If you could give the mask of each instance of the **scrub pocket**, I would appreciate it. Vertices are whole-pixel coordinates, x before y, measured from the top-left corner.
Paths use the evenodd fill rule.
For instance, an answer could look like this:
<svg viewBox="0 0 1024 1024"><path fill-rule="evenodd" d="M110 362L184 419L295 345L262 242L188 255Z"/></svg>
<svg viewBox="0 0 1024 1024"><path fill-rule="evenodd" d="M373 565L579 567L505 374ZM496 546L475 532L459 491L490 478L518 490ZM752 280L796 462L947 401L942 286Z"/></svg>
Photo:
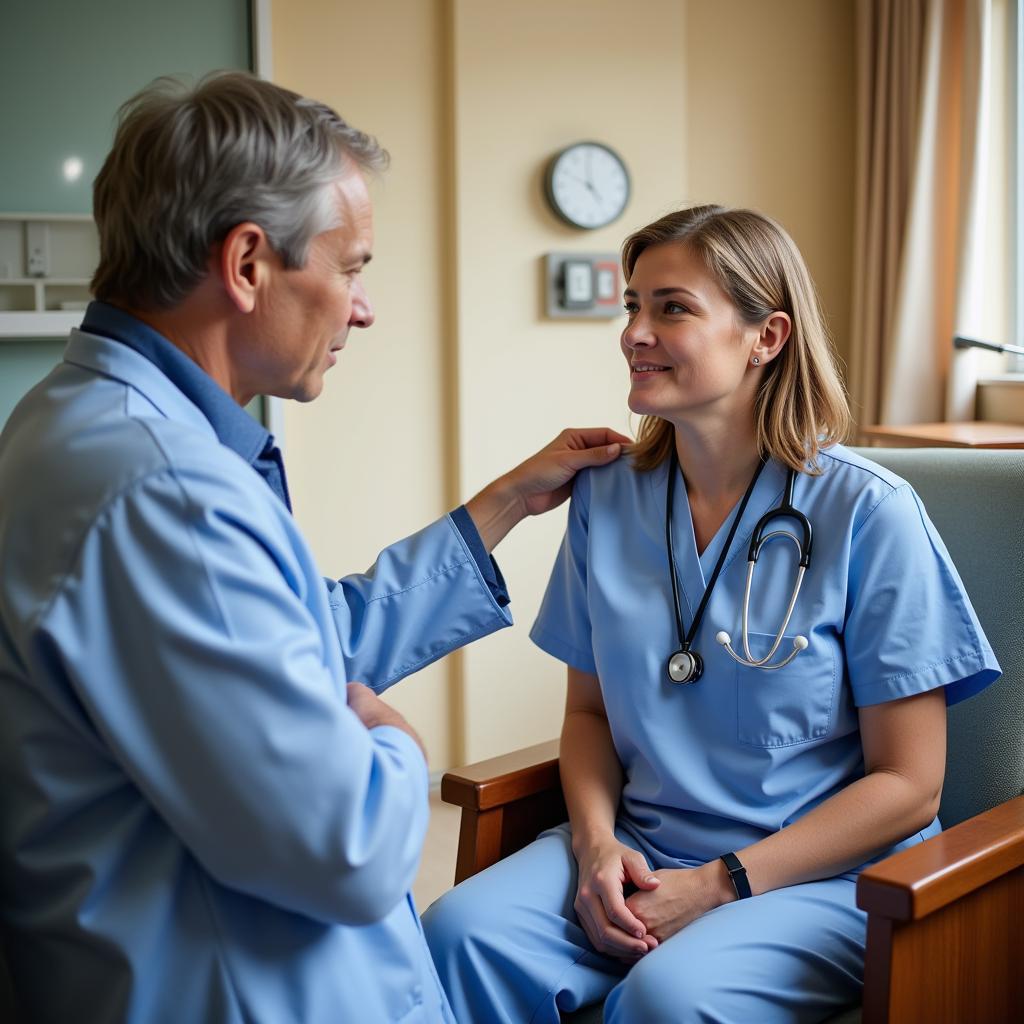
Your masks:
<svg viewBox="0 0 1024 1024"><path fill-rule="evenodd" d="M734 662L736 678L738 741L748 745L767 748L793 745L813 740L826 734L830 724L837 683L834 648L818 639L817 646L812 638L811 645L784 668L770 671L744 666ZM749 645L752 656L757 659L767 654L775 640L775 635L749 632ZM785 635L772 661L778 661L792 650L793 636Z"/></svg>

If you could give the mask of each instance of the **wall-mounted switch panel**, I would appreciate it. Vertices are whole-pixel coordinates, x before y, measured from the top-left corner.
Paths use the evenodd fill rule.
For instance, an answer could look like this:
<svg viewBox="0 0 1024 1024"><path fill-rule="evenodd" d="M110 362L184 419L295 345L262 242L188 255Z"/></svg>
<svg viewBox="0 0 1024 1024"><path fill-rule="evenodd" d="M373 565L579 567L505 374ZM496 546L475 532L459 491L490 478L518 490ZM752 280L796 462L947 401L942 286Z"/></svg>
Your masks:
<svg viewBox="0 0 1024 1024"><path fill-rule="evenodd" d="M50 263L49 254L49 225L40 221L28 221L25 226L26 256L26 268L28 277L44 277L48 275Z"/></svg>
<svg viewBox="0 0 1024 1024"><path fill-rule="evenodd" d="M546 313L553 318L611 318L621 312L618 254L611 252L595 253L562 252L546 254L545 262Z"/></svg>

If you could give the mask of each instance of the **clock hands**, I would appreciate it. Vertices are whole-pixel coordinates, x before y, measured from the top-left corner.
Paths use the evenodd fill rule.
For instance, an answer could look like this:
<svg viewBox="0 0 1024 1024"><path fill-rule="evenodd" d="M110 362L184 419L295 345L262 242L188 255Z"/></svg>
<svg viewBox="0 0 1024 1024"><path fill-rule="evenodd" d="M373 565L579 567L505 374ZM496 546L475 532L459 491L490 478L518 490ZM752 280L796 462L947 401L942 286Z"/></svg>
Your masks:
<svg viewBox="0 0 1024 1024"><path fill-rule="evenodd" d="M601 201L600 194L593 183L593 150L588 148L585 152L586 168L586 175L585 182L586 186L597 202Z"/></svg>
<svg viewBox="0 0 1024 1024"><path fill-rule="evenodd" d="M572 226L586 228L598 227L611 222L623 210L629 195L629 180L624 164L617 154L599 143L582 142L568 147L554 156L549 164L545 182L545 189L548 201L557 215Z"/></svg>
<svg viewBox="0 0 1024 1024"><path fill-rule="evenodd" d="M564 176L576 181L585 186L598 202L600 202L600 193L589 178L569 172L563 172Z"/></svg>

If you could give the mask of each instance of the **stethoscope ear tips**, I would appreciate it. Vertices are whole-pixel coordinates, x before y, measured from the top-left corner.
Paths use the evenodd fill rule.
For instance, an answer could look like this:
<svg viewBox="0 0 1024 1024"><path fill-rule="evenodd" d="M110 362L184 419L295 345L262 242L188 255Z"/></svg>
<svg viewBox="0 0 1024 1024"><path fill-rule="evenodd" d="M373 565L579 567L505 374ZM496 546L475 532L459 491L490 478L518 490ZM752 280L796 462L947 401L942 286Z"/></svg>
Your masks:
<svg viewBox="0 0 1024 1024"><path fill-rule="evenodd" d="M715 638L716 642L723 646L728 646L731 642L731 638L729 633L721 629L716 635ZM806 646L806 640L803 645Z"/></svg>
<svg viewBox="0 0 1024 1024"><path fill-rule="evenodd" d="M802 635L797 635L794 639L793 644L794 650L801 651L807 648L809 644L808 638Z"/></svg>

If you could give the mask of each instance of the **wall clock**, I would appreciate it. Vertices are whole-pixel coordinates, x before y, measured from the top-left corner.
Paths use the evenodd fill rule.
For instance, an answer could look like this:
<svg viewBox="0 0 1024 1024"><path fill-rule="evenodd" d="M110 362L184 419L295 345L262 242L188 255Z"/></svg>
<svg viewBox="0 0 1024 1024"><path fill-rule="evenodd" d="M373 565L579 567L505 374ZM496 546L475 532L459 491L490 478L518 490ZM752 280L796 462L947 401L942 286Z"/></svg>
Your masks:
<svg viewBox="0 0 1024 1024"><path fill-rule="evenodd" d="M583 141L568 146L553 156L547 166L545 177L545 195L550 207L559 218L571 226L583 229L595 229L609 224L621 215L630 198L630 178L623 159L608 146L593 141Z"/></svg>

